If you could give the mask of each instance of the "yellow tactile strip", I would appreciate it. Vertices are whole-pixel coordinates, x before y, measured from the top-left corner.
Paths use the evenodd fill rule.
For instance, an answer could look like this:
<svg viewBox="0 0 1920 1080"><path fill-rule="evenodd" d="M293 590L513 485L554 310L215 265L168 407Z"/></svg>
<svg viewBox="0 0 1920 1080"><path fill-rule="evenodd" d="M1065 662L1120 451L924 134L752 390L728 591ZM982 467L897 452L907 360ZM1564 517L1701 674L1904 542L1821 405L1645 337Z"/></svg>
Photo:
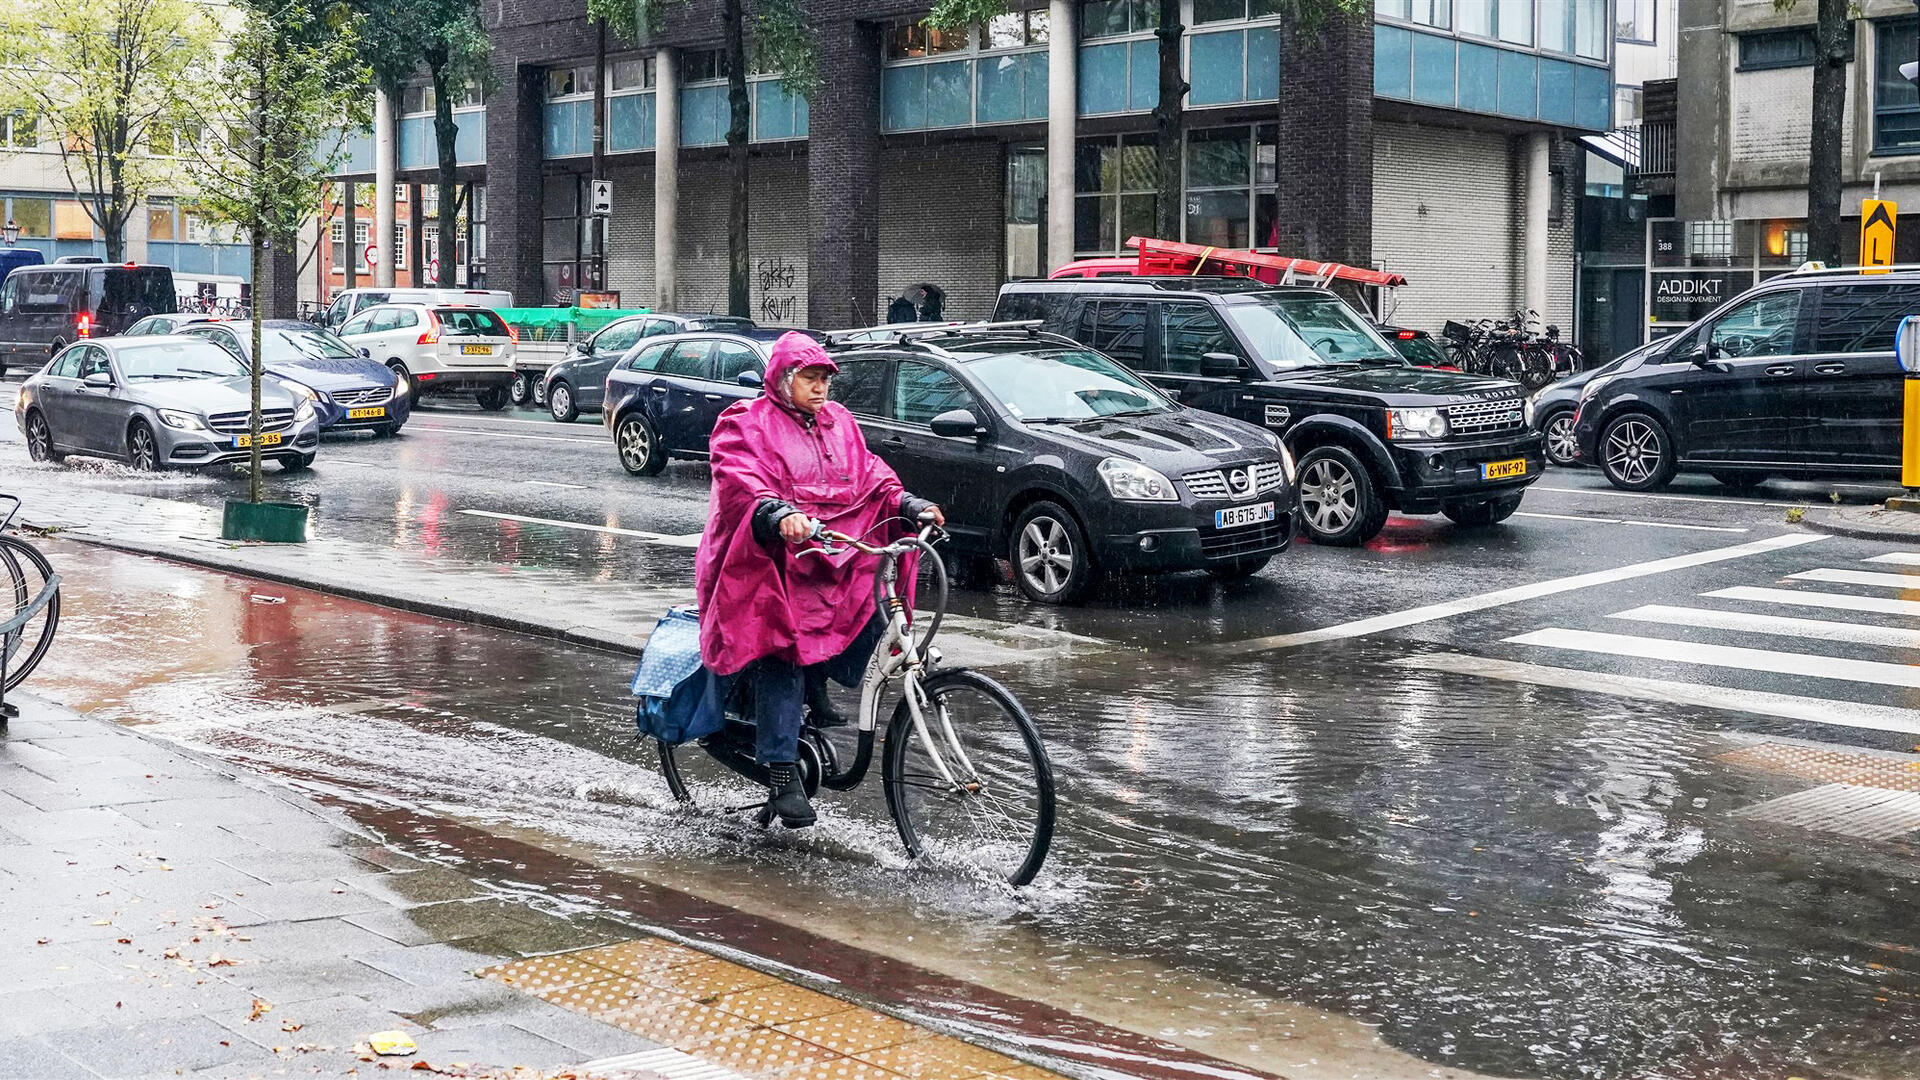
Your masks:
<svg viewBox="0 0 1920 1080"><path fill-rule="evenodd" d="M661 939L643 938L614 945L513 961L481 969L476 973L747 1076L794 1080L1058 1080L1057 1074L802 987L786 984L772 976Z"/></svg>
<svg viewBox="0 0 1920 1080"><path fill-rule="evenodd" d="M1720 755L1719 761L1829 783L1841 783L1907 792L1920 792L1920 754L1911 757L1864 753L1768 741Z"/></svg>

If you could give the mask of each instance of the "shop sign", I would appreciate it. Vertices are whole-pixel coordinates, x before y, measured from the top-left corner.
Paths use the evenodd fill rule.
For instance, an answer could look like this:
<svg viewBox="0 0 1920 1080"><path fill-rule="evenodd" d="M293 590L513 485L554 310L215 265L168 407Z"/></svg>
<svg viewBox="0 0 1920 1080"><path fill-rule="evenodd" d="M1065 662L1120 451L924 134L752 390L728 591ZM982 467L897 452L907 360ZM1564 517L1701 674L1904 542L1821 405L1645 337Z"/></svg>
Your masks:
<svg viewBox="0 0 1920 1080"><path fill-rule="evenodd" d="M1697 321L1722 304L1743 292L1755 283L1752 271L1665 271L1649 270L1650 290L1649 323L1685 323Z"/></svg>

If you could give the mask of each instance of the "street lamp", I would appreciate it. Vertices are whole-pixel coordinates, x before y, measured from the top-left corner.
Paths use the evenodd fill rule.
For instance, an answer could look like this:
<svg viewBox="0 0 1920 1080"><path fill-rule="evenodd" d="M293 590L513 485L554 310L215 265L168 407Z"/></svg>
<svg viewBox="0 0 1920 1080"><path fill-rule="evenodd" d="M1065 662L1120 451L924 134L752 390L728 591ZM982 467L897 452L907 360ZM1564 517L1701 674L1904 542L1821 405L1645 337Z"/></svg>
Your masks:
<svg viewBox="0 0 1920 1080"><path fill-rule="evenodd" d="M20 229L16 222L9 218L5 223L4 228L0 228L0 237L4 238L5 245L10 248L17 243L20 233Z"/></svg>

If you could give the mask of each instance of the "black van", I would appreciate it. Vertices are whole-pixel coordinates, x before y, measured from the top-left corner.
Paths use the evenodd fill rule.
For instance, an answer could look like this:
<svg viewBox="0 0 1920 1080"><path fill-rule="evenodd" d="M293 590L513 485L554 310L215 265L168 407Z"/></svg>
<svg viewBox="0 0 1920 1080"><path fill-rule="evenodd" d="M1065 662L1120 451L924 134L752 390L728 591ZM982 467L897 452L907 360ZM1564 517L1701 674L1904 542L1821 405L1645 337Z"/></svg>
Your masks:
<svg viewBox="0 0 1920 1080"><path fill-rule="evenodd" d="M176 312L177 302L171 267L128 263L124 264L55 264L15 268L0 286L0 375L9 365L37 367L76 339L116 334L148 315Z"/></svg>

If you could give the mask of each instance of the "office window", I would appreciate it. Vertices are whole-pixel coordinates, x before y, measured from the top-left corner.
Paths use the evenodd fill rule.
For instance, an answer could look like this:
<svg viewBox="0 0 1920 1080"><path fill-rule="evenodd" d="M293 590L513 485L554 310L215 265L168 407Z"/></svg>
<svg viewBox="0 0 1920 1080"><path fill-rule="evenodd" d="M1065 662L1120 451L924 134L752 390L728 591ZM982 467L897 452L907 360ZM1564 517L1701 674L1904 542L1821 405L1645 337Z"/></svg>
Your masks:
<svg viewBox="0 0 1920 1080"><path fill-rule="evenodd" d="M597 82L597 69L591 64L555 68L548 69L547 97L556 98L593 93Z"/></svg>
<svg viewBox="0 0 1920 1080"><path fill-rule="evenodd" d="M1533 0L1496 0L1496 32L1500 40L1514 44L1533 45Z"/></svg>
<svg viewBox="0 0 1920 1080"><path fill-rule="evenodd" d="M941 55L966 51L973 47L974 26L946 29L933 27L918 21L903 21L891 24L886 33L886 59L895 61Z"/></svg>
<svg viewBox="0 0 1920 1080"><path fill-rule="evenodd" d="M651 88L656 85L656 58L651 56L620 59L611 62L611 91L633 90Z"/></svg>
<svg viewBox="0 0 1920 1080"><path fill-rule="evenodd" d="M1251 129L1244 127L1190 132L1187 141L1186 238L1188 242L1242 249L1251 246L1251 207L1249 198L1251 174Z"/></svg>
<svg viewBox="0 0 1920 1080"><path fill-rule="evenodd" d="M1619 126L1643 119L1643 88L1634 86L1615 86L1615 125Z"/></svg>
<svg viewBox="0 0 1920 1080"><path fill-rule="evenodd" d="M176 239L175 205L170 202L150 200L147 207L148 231L148 241L168 242Z"/></svg>
<svg viewBox="0 0 1920 1080"><path fill-rule="evenodd" d="M430 113L436 110L436 96L433 86L429 84L412 84L403 88L401 94L401 111L403 115Z"/></svg>
<svg viewBox="0 0 1920 1080"><path fill-rule="evenodd" d="M1878 153L1920 153L1920 88L1900 75L1900 64L1914 61L1920 40L1920 21L1910 18L1875 23L1874 150Z"/></svg>
<svg viewBox="0 0 1920 1080"><path fill-rule="evenodd" d="M991 19L985 26L984 48L989 49L1018 48L1048 43L1048 11L1044 10L1009 11Z"/></svg>
<svg viewBox="0 0 1920 1080"><path fill-rule="evenodd" d="M94 226L85 206L79 201L62 200L54 203L54 234L57 239L69 239L94 240Z"/></svg>
<svg viewBox="0 0 1920 1080"><path fill-rule="evenodd" d="M20 228L20 235L24 238L49 238L52 234L53 211L51 199L14 197L10 200L9 219Z"/></svg>
<svg viewBox="0 0 1920 1080"><path fill-rule="evenodd" d="M1745 71L1812 65L1814 58L1814 38L1811 28L1797 28L1786 30L1739 34L1739 59L1738 70Z"/></svg>
<svg viewBox="0 0 1920 1080"><path fill-rule="evenodd" d="M1615 36L1620 41L1652 45L1656 39L1656 0L1617 0Z"/></svg>
<svg viewBox="0 0 1920 1080"><path fill-rule="evenodd" d="M681 76L683 85L724 80L727 75L724 53L719 49L687 50L681 54Z"/></svg>
<svg viewBox="0 0 1920 1080"><path fill-rule="evenodd" d="M1376 0L1376 11L1378 15L1445 29L1451 25L1451 12L1453 0ZM1468 7L1485 5L1488 0L1464 0Z"/></svg>
<svg viewBox="0 0 1920 1080"><path fill-rule="evenodd" d="M1076 148L1075 250L1092 254L1118 254L1123 240L1132 235L1154 235L1157 173L1153 135L1147 134L1081 139Z"/></svg>
<svg viewBox="0 0 1920 1080"><path fill-rule="evenodd" d="M1579 56L1592 59L1606 59L1609 35L1607 21L1607 13L1603 3L1576 3L1574 21L1574 53Z"/></svg>
<svg viewBox="0 0 1920 1080"><path fill-rule="evenodd" d="M0 117L0 145L13 149L34 149L38 143L37 118L22 112L16 112Z"/></svg>
<svg viewBox="0 0 1920 1080"><path fill-rule="evenodd" d="M1082 39L1117 36L1133 33L1142 33L1155 29L1158 24L1158 6L1156 0L1088 0L1081 5Z"/></svg>

